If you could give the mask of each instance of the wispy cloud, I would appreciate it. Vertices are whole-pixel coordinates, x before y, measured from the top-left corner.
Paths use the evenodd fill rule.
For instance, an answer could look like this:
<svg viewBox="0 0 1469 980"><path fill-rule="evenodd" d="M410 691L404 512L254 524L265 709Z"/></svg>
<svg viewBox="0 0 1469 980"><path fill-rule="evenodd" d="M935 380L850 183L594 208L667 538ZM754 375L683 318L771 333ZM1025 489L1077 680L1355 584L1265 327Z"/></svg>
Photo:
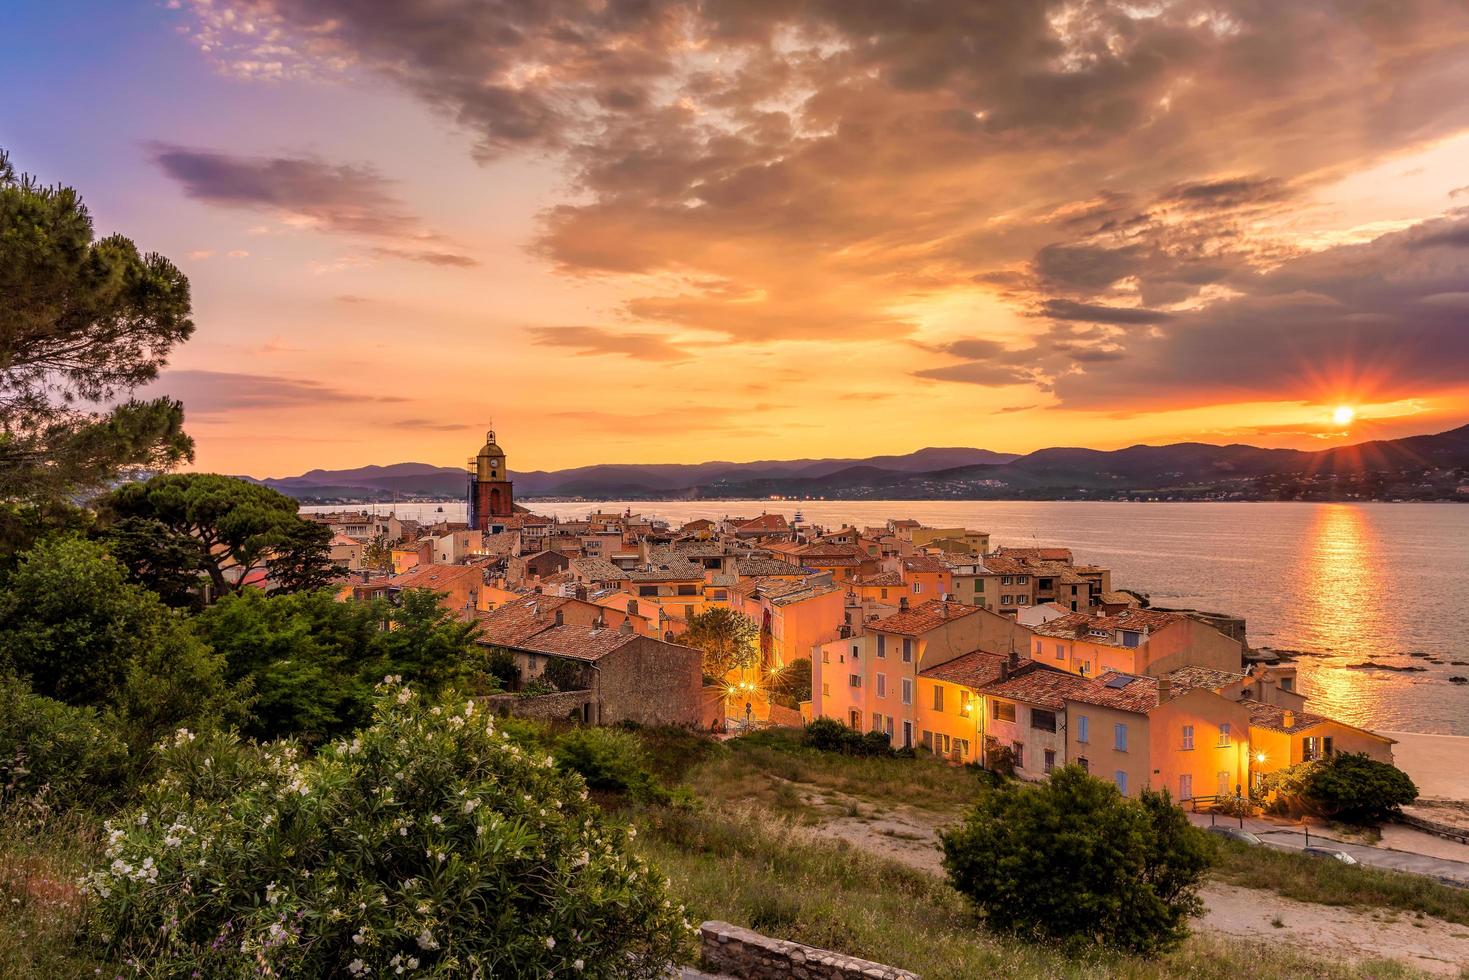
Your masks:
<svg viewBox="0 0 1469 980"><path fill-rule="evenodd" d="M687 360L693 355L671 342L667 336L645 332L625 331L589 326L526 327L536 345L572 348L581 356L616 354L643 361L666 362Z"/></svg>

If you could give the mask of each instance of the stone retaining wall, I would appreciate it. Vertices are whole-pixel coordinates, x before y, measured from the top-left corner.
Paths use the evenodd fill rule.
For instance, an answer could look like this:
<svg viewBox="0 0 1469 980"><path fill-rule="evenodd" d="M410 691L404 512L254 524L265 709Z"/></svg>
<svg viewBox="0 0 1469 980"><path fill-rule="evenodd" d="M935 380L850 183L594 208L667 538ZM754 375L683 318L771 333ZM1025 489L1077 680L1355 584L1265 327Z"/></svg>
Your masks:
<svg viewBox="0 0 1469 980"><path fill-rule="evenodd" d="M489 709L497 714L507 714L519 717L541 720L564 720L573 712L580 713L583 706L592 702L594 694L588 690L579 690L524 697L514 694L492 695L484 700Z"/></svg>
<svg viewBox="0 0 1469 980"><path fill-rule="evenodd" d="M706 968L742 980L900 980L919 980L916 974L893 967L788 941L771 938L722 921L708 921L701 926L703 960Z"/></svg>

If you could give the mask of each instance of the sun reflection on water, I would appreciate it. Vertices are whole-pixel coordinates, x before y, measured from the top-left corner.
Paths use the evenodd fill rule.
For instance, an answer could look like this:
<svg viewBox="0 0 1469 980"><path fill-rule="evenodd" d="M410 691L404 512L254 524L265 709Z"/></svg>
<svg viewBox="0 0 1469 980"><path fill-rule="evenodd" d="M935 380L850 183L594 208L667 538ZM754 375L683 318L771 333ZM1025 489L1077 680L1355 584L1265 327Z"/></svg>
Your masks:
<svg viewBox="0 0 1469 980"><path fill-rule="evenodd" d="M1330 505L1319 509L1306 537L1306 552L1301 558L1303 617L1313 635L1313 648L1334 653L1360 651L1364 623L1381 622L1385 589L1378 555L1382 544L1359 508L1351 505ZM1313 708L1352 723L1370 716L1369 703L1381 695L1381 683L1406 683L1406 679L1347 669L1340 663L1335 666L1309 671L1308 686Z"/></svg>

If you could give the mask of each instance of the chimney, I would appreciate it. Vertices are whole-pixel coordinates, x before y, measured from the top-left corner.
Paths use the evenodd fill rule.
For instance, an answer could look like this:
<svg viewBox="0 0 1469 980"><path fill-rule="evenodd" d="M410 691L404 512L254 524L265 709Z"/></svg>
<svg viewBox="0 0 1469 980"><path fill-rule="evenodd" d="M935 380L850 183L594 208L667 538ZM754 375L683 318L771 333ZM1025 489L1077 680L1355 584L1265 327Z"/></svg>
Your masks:
<svg viewBox="0 0 1469 980"><path fill-rule="evenodd" d="M844 639L850 638L851 634L851 626L845 623L838 627L839 638Z"/></svg>
<svg viewBox="0 0 1469 980"><path fill-rule="evenodd" d="M899 598L899 607L900 611L907 611L909 608L909 602L908 597L905 595Z"/></svg>
<svg viewBox="0 0 1469 980"><path fill-rule="evenodd" d="M599 612L593 622L593 629L601 629L606 627L606 621L604 613Z"/></svg>
<svg viewBox="0 0 1469 980"><path fill-rule="evenodd" d="M1282 724L1286 729L1290 729L1294 727L1295 717L1295 712L1291 709L1284 709L1282 716Z"/></svg>
<svg viewBox="0 0 1469 980"><path fill-rule="evenodd" d="M1006 664L1007 669L1013 669L1018 668L1019 664L1019 656L1017 651L1013 649L1009 652Z"/></svg>
<svg viewBox="0 0 1469 980"><path fill-rule="evenodd" d="M626 611L629 616L635 616L640 615L639 610L639 605L637 599L629 599L626 606Z"/></svg>
<svg viewBox="0 0 1469 980"><path fill-rule="evenodd" d="M559 608L554 611L554 625L558 627L564 625L564 615L562 609Z"/></svg>
<svg viewBox="0 0 1469 980"><path fill-rule="evenodd" d="M1171 697L1171 679L1165 676L1158 679L1157 684L1158 700L1160 704L1168 701Z"/></svg>
<svg viewBox="0 0 1469 980"><path fill-rule="evenodd" d="M1000 664L999 679L1002 682L1008 680L1010 672L1010 663L1008 659Z"/></svg>
<svg viewBox="0 0 1469 980"><path fill-rule="evenodd" d="M574 596L577 600L586 601L588 597L588 592L584 584L579 584L575 586Z"/></svg>

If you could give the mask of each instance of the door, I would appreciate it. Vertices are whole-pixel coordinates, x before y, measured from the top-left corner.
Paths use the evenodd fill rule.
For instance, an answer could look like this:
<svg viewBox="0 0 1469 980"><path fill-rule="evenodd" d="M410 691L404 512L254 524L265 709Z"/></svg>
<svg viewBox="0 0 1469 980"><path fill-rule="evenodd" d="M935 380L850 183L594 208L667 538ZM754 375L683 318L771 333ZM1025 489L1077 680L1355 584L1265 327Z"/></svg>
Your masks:
<svg viewBox="0 0 1469 980"><path fill-rule="evenodd" d="M1221 797L1225 797L1233 795L1230 783L1230 773L1227 771L1220 771L1217 775L1218 783L1217 794Z"/></svg>
<svg viewBox="0 0 1469 980"><path fill-rule="evenodd" d="M905 720L902 727L903 733L903 748L911 748L913 744L913 731L912 722Z"/></svg>
<svg viewBox="0 0 1469 980"><path fill-rule="evenodd" d="M1179 788L1178 799L1179 803L1192 799L1193 795L1192 774L1181 774L1179 777Z"/></svg>

